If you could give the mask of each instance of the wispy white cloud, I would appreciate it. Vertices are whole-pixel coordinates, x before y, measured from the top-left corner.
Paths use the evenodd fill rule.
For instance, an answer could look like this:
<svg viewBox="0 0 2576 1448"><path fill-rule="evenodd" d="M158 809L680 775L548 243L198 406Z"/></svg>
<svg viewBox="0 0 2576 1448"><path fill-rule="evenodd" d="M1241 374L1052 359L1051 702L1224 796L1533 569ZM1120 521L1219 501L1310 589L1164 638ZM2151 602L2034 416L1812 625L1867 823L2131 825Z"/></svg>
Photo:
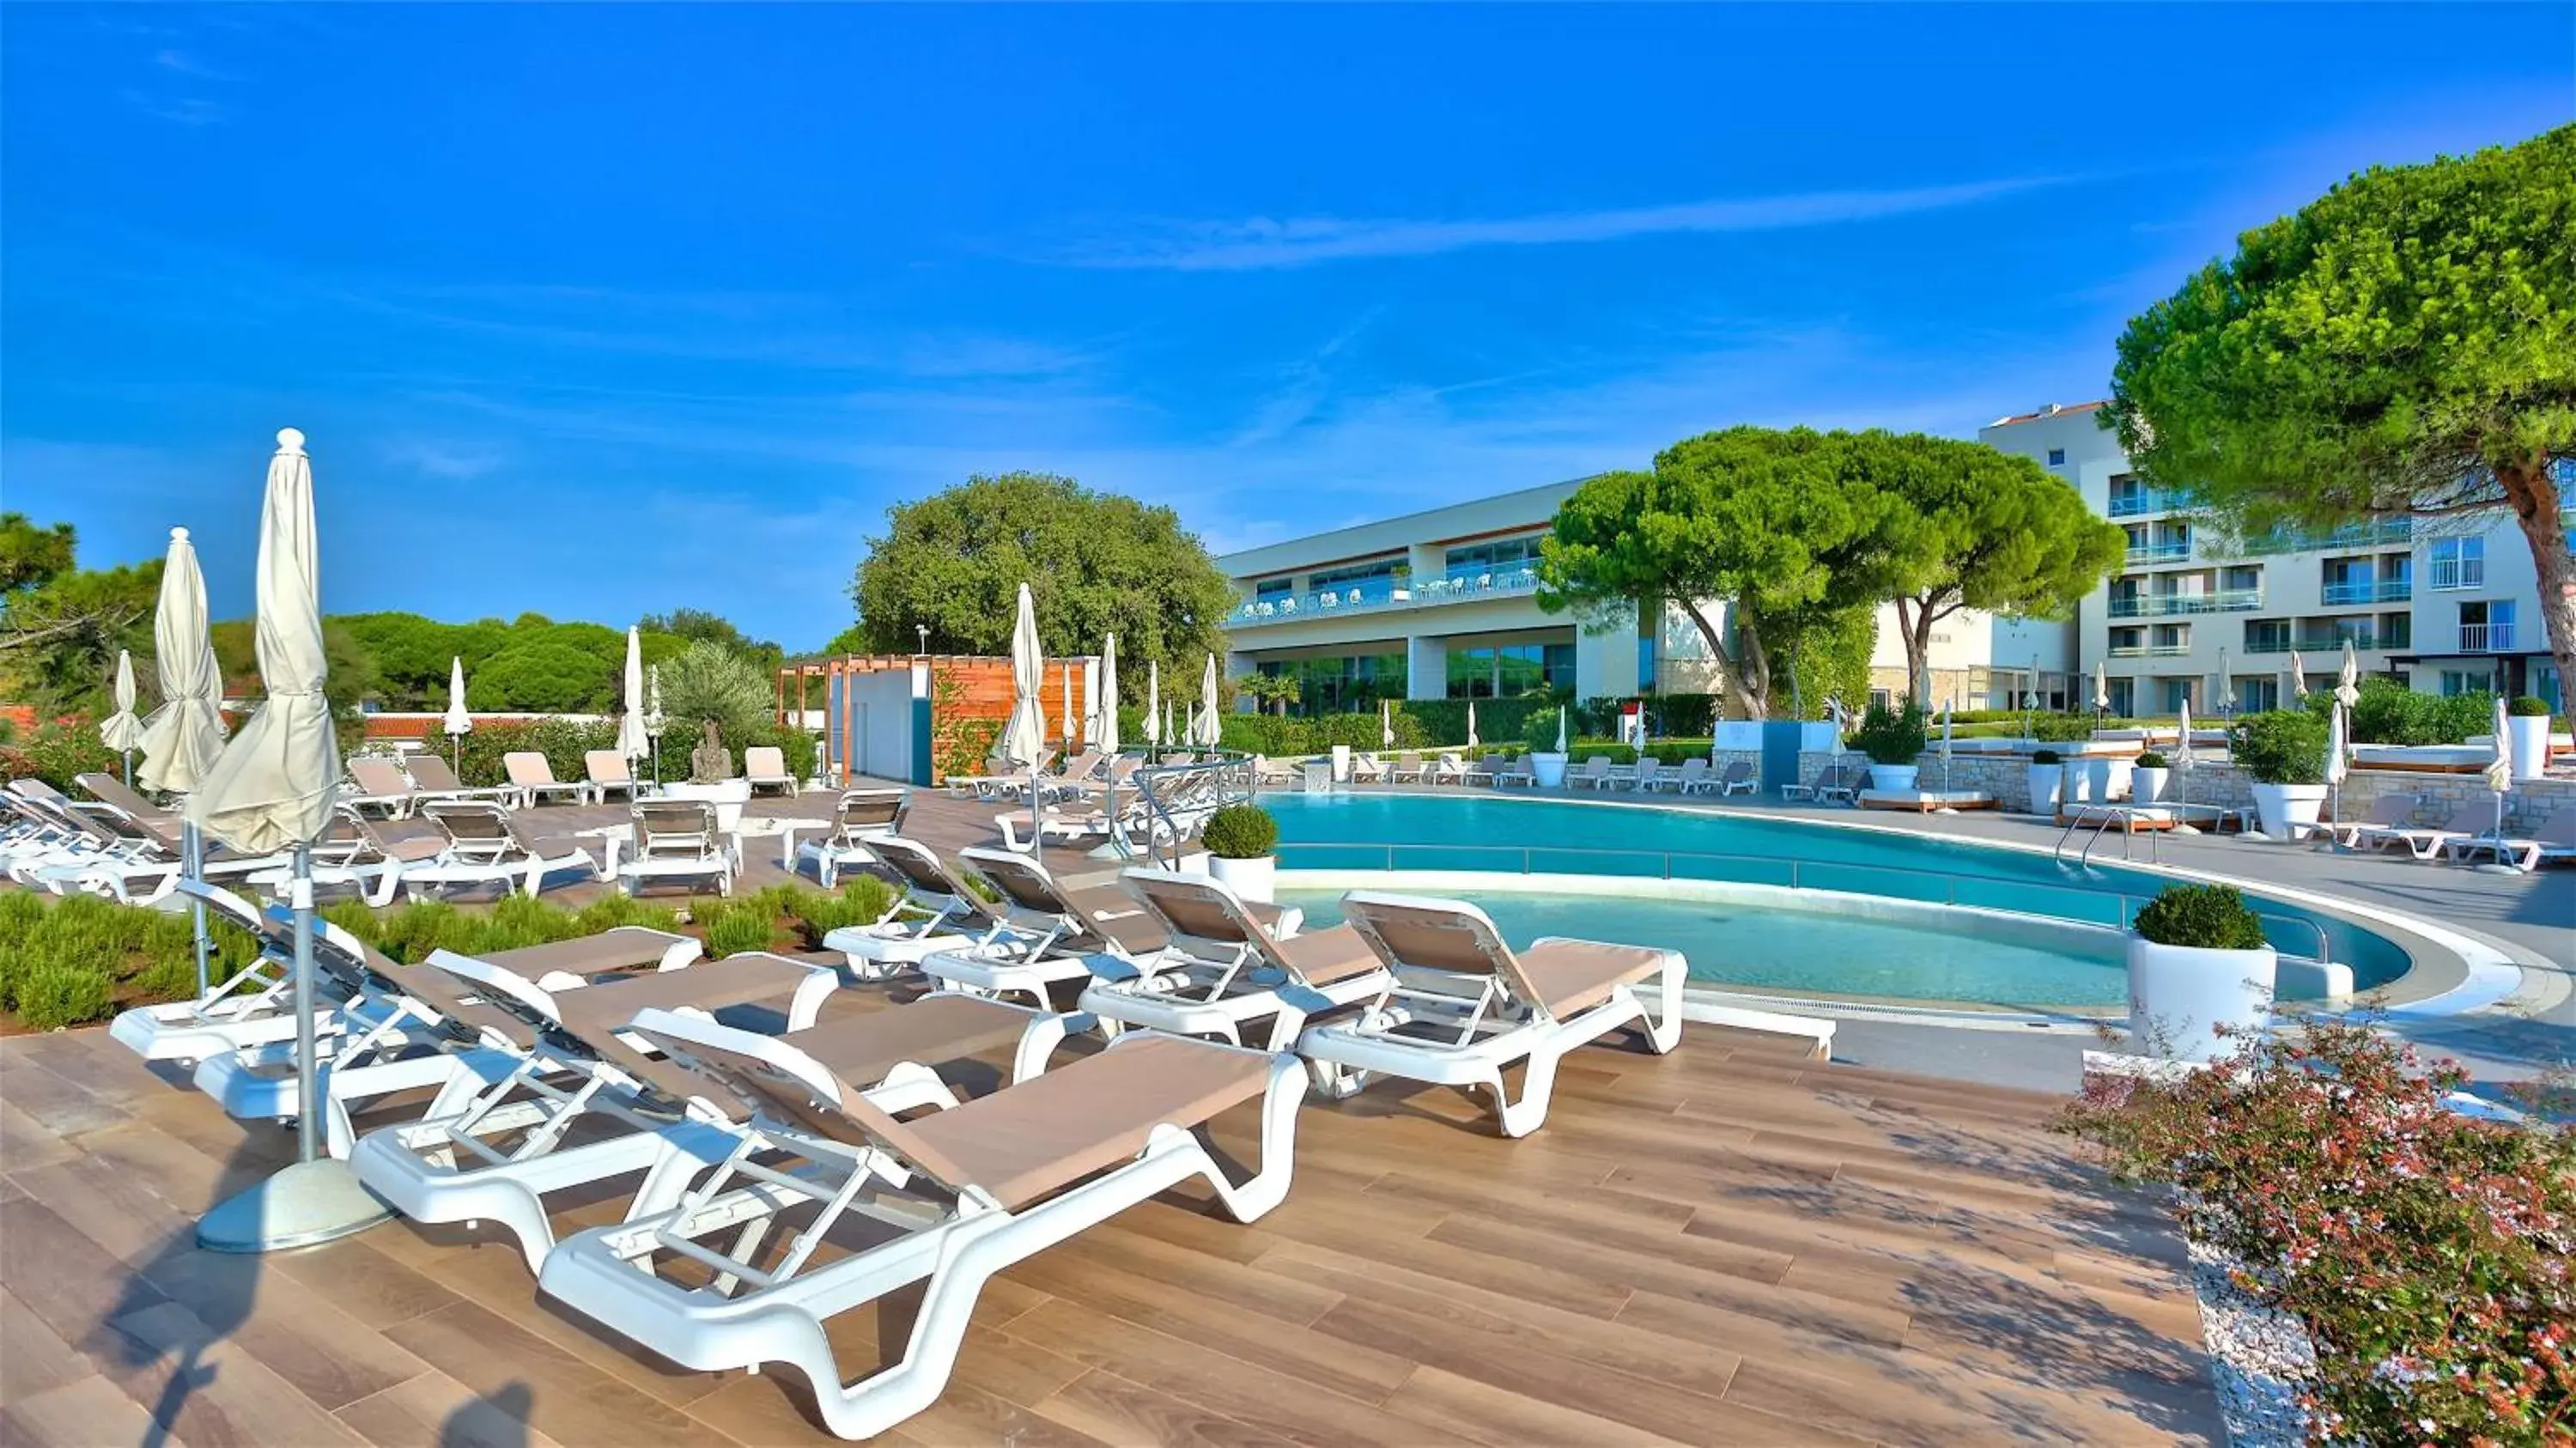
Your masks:
<svg viewBox="0 0 2576 1448"><path fill-rule="evenodd" d="M156 67L178 74L201 79L224 81L234 80L238 78L208 65L189 52L165 47L155 52L151 60Z"/></svg>
<svg viewBox="0 0 2576 1448"><path fill-rule="evenodd" d="M1143 223L1123 235L1103 237L1061 258L1074 264L1095 267L1185 270L1238 270L1290 268L1348 259L1427 256L1475 248L1598 242L1666 234L1773 231L1860 222L1974 204L2062 183L2067 178L2043 176L1995 179L1933 187L1826 191L1500 218L1448 220L1309 218Z"/></svg>
<svg viewBox="0 0 2576 1448"><path fill-rule="evenodd" d="M234 115L230 107L197 97L159 96L131 88L118 92L122 101L151 116L176 124L192 127L215 125L228 121Z"/></svg>

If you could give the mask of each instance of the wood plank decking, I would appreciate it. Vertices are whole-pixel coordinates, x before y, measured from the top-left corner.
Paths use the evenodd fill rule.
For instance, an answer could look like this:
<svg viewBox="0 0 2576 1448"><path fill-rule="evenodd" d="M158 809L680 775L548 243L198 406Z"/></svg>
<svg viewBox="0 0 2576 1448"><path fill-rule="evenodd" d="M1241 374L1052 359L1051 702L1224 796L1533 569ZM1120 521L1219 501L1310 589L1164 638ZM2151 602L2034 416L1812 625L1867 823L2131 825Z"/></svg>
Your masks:
<svg viewBox="0 0 2576 1448"><path fill-rule="evenodd" d="M881 1441L906 1444L1914 1444L2203 1442L2221 1436L2179 1242L2148 1203L2107 1190L2042 1124L2056 1103L2024 1092L1816 1064L1783 1045L1695 1025L1669 1058L1608 1044L1570 1057L1548 1126L1523 1141L1497 1138L1462 1097L1389 1085L1302 1112L1294 1189L1281 1209L1246 1227L1169 1198L1133 1210L993 1280L946 1396ZM270 1258L221 1258L193 1247L194 1215L287 1158L291 1132L230 1122L175 1071L152 1071L96 1030L0 1040L0 1444L434 1444L500 1447L827 1443L792 1378L676 1371L541 1299L514 1248L493 1236L393 1223L331 1247ZM843 1365L856 1374L903 1324L901 1309L835 1323ZM924 834L952 846L977 812L945 806L923 814ZM1248 1160L1256 1150L1248 1106L1218 1122L1218 1142ZM599 1200L564 1214L564 1231L613 1217L621 1203ZM834 1011L880 1008L884 987L845 990Z"/></svg>

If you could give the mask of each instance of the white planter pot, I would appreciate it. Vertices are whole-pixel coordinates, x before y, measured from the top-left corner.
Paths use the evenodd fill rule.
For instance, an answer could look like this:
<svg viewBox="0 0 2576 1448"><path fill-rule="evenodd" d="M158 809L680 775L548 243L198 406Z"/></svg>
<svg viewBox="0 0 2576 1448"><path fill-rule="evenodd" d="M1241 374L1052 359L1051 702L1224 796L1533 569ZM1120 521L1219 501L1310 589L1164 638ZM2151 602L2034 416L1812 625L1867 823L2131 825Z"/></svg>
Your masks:
<svg viewBox="0 0 2576 1448"><path fill-rule="evenodd" d="M1331 747L1332 773L1333 780L1337 783L1349 782L1351 775L1351 750L1349 746L1336 744Z"/></svg>
<svg viewBox="0 0 2576 1448"><path fill-rule="evenodd" d="M2549 756L2550 716L2515 716L2507 718L2513 777L2517 781L2540 779L2546 775Z"/></svg>
<svg viewBox="0 0 2576 1448"><path fill-rule="evenodd" d="M2161 945L2131 934L2126 950L2133 1048L2140 1053L2182 1060L2207 1060L2231 1047L2213 1033L2218 1024L2260 1028L2269 1022L2278 960L2273 949L2236 950Z"/></svg>
<svg viewBox="0 0 2576 1448"><path fill-rule="evenodd" d="M2299 827L2316 825L2328 793L2326 785L2273 784L2255 783L2251 789L2261 831L2278 841L2305 838L2307 830Z"/></svg>
<svg viewBox="0 0 2576 1448"><path fill-rule="evenodd" d="M1268 856L1252 859L1233 859L1211 856L1208 873L1216 880L1226 884L1245 900L1267 903L1273 901L1275 890L1276 856Z"/></svg>
<svg viewBox="0 0 2576 1448"><path fill-rule="evenodd" d="M1916 790L1919 767L1915 765L1888 765L1873 763L1868 767L1872 790L1892 792Z"/></svg>
<svg viewBox="0 0 2576 1448"><path fill-rule="evenodd" d="M746 803L750 798L750 785L747 780L738 779L706 784L682 782L665 785L662 792L667 798L705 801L714 804L718 829L730 832L739 827Z"/></svg>
<svg viewBox="0 0 2576 1448"><path fill-rule="evenodd" d="M2084 783L2083 799L2096 803L2110 802L2113 776L2113 760L2107 757L2094 756L2085 758L2081 767Z"/></svg>
<svg viewBox="0 0 2576 1448"><path fill-rule="evenodd" d="M2030 813L2053 816L2057 813L2066 772L2062 764L2032 764L2028 769Z"/></svg>
<svg viewBox="0 0 2576 1448"><path fill-rule="evenodd" d="M1569 758L1568 754L1549 751L1535 751L1529 757L1537 787L1554 788L1563 787Z"/></svg>
<svg viewBox="0 0 2576 1448"><path fill-rule="evenodd" d="M2162 799L2170 773L2168 768L2141 768L2132 771L2132 801L2139 804L2152 804Z"/></svg>

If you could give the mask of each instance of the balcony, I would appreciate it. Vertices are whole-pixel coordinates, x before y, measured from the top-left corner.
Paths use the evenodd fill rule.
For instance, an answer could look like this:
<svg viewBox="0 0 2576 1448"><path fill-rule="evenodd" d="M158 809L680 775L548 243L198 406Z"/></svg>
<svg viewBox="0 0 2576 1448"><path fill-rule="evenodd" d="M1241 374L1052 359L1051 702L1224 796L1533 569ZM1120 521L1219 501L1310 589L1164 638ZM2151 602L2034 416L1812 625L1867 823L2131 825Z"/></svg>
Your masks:
<svg viewBox="0 0 2576 1448"><path fill-rule="evenodd" d="M2245 556L2372 547L2406 544L2412 541L2412 519L2397 518L2347 526L2323 532L2294 529L2277 529L2262 536L2245 540L2243 551Z"/></svg>
<svg viewBox="0 0 2576 1448"><path fill-rule="evenodd" d="M2322 603L2328 606L2404 602L2412 599L2411 577L2390 579L2331 582L2324 585L2321 591Z"/></svg>
<svg viewBox="0 0 2576 1448"><path fill-rule="evenodd" d="M2152 543L2144 546L2129 548L2124 556L2128 566L2189 559L2193 545L2187 540Z"/></svg>
<svg viewBox="0 0 2576 1448"><path fill-rule="evenodd" d="M2404 640L2393 637L2384 639L2377 632L2366 632L2313 636L2297 639L2277 638L2246 642L2242 650L2247 656L2284 655L2293 651L2309 656L2338 655L2347 639L2359 651L2370 651L2386 647L2405 647Z"/></svg>
<svg viewBox="0 0 2576 1448"><path fill-rule="evenodd" d="M2263 592L2259 589L2225 590L2210 593L2115 596L2109 600L2109 617L2116 618L2159 617L2249 611L2259 610L2263 605Z"/></svg>
<svg viewBox="0 0 2576 1448"><path fill-rule="evenodd" d="M2151 491L2141 490L2128 493L2112 495L2108 500L2107 515L2114 519L2142 516L2151 513L2171 510L2178 505L2167 495Z"/></svg>
<svg viewBox="0 0 2576 1448"><path fill-rule="evenodd" d="M2515 629L2512 623L2478 624L2464 623L2459 626L2459 640L2458 653L2469 654L2510 651L2514 649Z"/></svg>
<svg viewBox="0 0 2576 1448"><path fill-rule="evenodd" d="M1539 586L1535 569L1525 565L1508 565L1496 568L1455 570L1420 581L1382 579L1288 597L1243 602L1223 620L1227 627L1244 627L1290 622L1304 622L1396 608L1424 607L1530 594Z"/></svg>

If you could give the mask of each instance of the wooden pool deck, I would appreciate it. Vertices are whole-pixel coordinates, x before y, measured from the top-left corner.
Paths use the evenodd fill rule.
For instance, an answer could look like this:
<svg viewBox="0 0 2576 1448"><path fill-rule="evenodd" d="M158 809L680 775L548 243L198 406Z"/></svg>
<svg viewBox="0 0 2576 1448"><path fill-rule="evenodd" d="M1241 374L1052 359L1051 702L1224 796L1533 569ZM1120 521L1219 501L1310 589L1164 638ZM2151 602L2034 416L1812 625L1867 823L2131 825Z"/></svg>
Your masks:
<svg viewBox="0 0 2576 1448"><path fill-rule="evenodd" d="M2043 1095L1817 1063L1785 1044L1693 1025L1667 1058L1613 1042L1569 1057L1550 1122L1531 1138L1502 1140L1460 1096L1394 1085L1301 1112L1294 1187L1283 1207L1246 1227L1175 1195L1134 1209L994 1279L945 1397L879 1441L900 1444L1908 1444L2209 1442L2222 1436L2180 1242L2151 1203L2109 1188L2044 1123L2059 1103ZM492 1235L392 1222L341 1244L267 1258L218 1257L193 1247L193 1217L288 1158L292 1132L231 1122L174 1071L153 1071L92 1029L0 1041L0 1443L39 1445L583 1445L828 1443L794 1378L678 1371L540 1298L515 1249ZM842 1365L855 1376L904 1325L908 1302L834 1323ZM943 847L969 842L993 811L925 800L919 831ZM1218 1121L1217 1142L1246 1160L1255 1154L1249 1106ZM564 1212L559 1232L614 1218L622 1203L600 1199ZM846 989L831 1010L881 1009L885 987Z"/></svg>

